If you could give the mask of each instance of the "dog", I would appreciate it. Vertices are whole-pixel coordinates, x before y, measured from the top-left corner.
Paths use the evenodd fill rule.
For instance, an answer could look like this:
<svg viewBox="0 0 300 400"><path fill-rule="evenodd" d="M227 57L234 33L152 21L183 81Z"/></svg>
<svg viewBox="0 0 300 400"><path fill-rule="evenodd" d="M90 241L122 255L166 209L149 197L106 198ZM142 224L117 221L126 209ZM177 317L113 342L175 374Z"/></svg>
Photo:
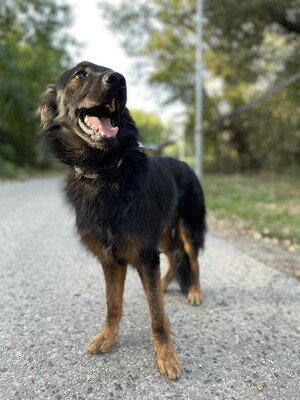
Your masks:
<svg viewBox="0 0 300 400"><path fill-rule="evenodd" d="M70 167L65 189L68 200L75 209L77 228L82 242L99 260L102 265L106 284L107 318L104 328L86 347L91 354L108 352L117 341L122 309L122 301L127 265L132 265L139 274L149 306L157 365L161 374L172 380L180 379L182 372L182 366L172 343L169 321L164 311L163 292L175 276L191 305L199 305L203 299L199 277L198 252L204 245L206 227L204 195L197 177L188 165L175 159L160 157L151 157L146 154L140 142L138 129L126 107L127 93L126 79L120 74L110 69L87 62L83 62L62 74L57 83L49 85L42 96L40 108L42 135L46 145L58 160ZM168 267L166 275L160 279L160 251L166 255Z"/></svg>

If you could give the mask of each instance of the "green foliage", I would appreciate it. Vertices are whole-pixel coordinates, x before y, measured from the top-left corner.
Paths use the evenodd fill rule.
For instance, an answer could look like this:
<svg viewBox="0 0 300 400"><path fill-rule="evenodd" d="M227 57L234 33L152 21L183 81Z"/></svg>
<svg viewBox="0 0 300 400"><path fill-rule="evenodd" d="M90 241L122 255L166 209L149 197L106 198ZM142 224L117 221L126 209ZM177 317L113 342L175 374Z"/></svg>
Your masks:
<svg viewBox="0 0 300 400"><path fill-rule="evenodd" d="M128 2L124 0L119 7L107 2L105 5L101 4L113 30L117 24L118 32L124 35L123 45L130 55L144 57L146 66L150 61L151 67L149 78L150 83L161 85L169 91L169 102L178 99L190 103L193 97L194 79L194 62L190 60L195 57L194 21L194 12L195 2L190 0L165 0L161 1L155 0L150 1L140 0L133 2Z"/></svg>
<svg viewBox="0 0 300 400"><path fill-rule="evenodd" d="M299 206L300 190L298 178L292 176L288 177L283 175L251 176L232 175L228 176L213 175L209 175L204 178L204 188L208 209L212 211L218 218L225 219L235 222L238 219L246 221L250 227L255 229L263 235L282 240L289 240L296 243L300 243L300 217Z"/></svg>
<svg viewBox="0 0 300 400"><path fill-rule="evenodd" d="M226 113L260 96L276 82L281 81L294 74L299 70L300 48L300 0L254 0L250 2L242 2L235 0L204 0L204 12L205 18L204 33L205 95L204 126ZM186 131L188 136L193 133L194 117L196 0L190 0L137 0L133 3L123 0L121 6L105 5L105 14L113 30L118 26L118 32L123 33L123 44L129 54L143 58L150 83L162 86L169 94L168 101L179 100L186 105L187 113ZM287 169L291 164L300 168L300 119L298 109L300 82L298 81L251 111L229 120L209 130L205 138L206 165L210 168L230 171L238 169L243 170L266 168L278 170Z"/></svg>
<svg viewBox="0 0 300 400"><path fill-rule="evenodd" d="M69 23L69 11L66 5L59 6L52 0L29 0L25 2L20 0L2 0L0 7L0 136L0 166L2 173L12 169L12 165L25 166L35 165L37 161L38 121L36 114L41 93L49 82L51 82L68 62L68 58L65 48L68 38L58 32Z"/></svg>
<svg viewBox="0 0 300 400"><path fill-rule="evenodd" d="M136 123L138 127L140 132L141 140L144 144L150 144L159 145L165 141L167 136L166 132L166 128L156 115L137 110L131 110L131 114Z"/></svg>

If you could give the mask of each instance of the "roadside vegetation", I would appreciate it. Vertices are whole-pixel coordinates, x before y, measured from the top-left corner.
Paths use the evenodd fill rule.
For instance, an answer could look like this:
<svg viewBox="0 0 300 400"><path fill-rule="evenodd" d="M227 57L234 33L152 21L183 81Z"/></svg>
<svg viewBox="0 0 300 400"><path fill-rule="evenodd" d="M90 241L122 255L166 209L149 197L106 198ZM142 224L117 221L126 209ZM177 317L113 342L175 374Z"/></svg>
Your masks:
<svg viewBox="0 0 300 400"><path fill-rule="evenodd" d="M215 218L231 222L234 224L242 223L246 228L256 230L261 236L291 244L300 244L300 191L299 178L295 176L268 174L252 175L210 175L204 176L203 183L207 204L208 212L213 214Z"/></svg>
<svg viewBox="0 0 300 400"><path fill-rule="evenodd" d="M67 50L73 42L66 34L65 28L71 23L71 11L67 5L59 5L53 0L28 0L24 2L17 0L1 0L0 5L0 177L14 178L24 171L28 171L49 166L48 160L42 157L39 145L39 120L37 116L37 111L41 94L49 83L53 82L57 77L69 64L71 59Z"/></svg>

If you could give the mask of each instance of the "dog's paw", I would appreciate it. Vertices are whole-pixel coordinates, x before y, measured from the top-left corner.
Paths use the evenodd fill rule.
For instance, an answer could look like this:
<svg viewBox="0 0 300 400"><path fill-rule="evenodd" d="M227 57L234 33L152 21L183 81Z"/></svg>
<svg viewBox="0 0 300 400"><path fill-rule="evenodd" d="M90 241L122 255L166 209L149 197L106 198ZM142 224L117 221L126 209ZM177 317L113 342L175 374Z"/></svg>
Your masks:
<svg viewBox="0 0 300 400"><path fill-rule="evenodd" d="M117 341L117 335L107 331L105 328L103 331L93 338L91 342L86 345L86 347L87 351L91 354L101 353L105 353L109 351L114 346Z"/></svg>
<svg viewBox="0 0 300 400"><path fill-rule="evenodd" d="M182 366L180 361L173 347L171 346L164 346L156 352L156 357L159 370L162 375L171 380L178 380L182 375Z"/></svg>
<svg viewBox="0 0 300 400"><path fill-rule="evenodd" d="M192 287L188 292L188 297L187 295L188 302L192 305L199 305L204 302L202 301L204 300L202 292L198 288Z"/></svg>

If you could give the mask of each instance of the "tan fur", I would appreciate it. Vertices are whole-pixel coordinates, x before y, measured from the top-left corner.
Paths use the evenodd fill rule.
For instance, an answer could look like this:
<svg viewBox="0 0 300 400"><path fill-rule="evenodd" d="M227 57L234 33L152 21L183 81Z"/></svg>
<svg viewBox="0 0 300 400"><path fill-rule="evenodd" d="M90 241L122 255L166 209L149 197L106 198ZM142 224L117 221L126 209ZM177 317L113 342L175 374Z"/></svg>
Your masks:
<svg viewBox="0 0 300 400"><path fill-rule="evenodd" d="M161 373L171 380L175 380L180 378L182 374L182 367L173 345L171 338L170 326L169 321L164 311L163 298L163 294L160 282L160 273L157 274L155 284L150 282L147 276L147 271L139 264L137 268L141 278L147 300L148 300L149 309L151 317L155 352L158 366Z"/></svg>
<svg viewBox="0 0 300 400"><path fill-rule="evenodd" d="M107 314L107 318L105 326L101 332L96 336L92 340L87 346L87 350L91 353L95 353L99 352L104 353L110 350L117 341L119 329L119 324L122 314L122 308L124 285L126 275L127 267L126 263L119 264L111 254L107 253L101 244L88 235L84 235L83 241L87 248L95 254L99 259L102 265L105 278L106 286Z"/></svg>
<svg viewBox="0 0 300 400"><path fill-rule="evenodd" d="M172 343L169 322L164 310L163 298L163 294L160 282L160 276L159 269L154 281L150 282L149 273L146 266L142 264L138 255L140 250L136 243L131 239L130 244L120 244L117 254L123 260L121 264L115 259L112 252L107 250L97 241L93 237L91 233L86 232L82 236L82 240L86 247L98 257L102 265L106 283L107 313L107 318L106 323L102 331L96 336L92 340L87 346L87 350L92 354L99 353L104 353L110 350L118 340L119 324L122 314L122 307L124 284L126 275L127 263L132 263L137 269L141 279L148 303L151 318L155 352L158 366L161 373L171 380L178 379L182 373L182 369L180 361L176 353Z"/></svg>
<svg viewBox="0 0 300 400"><path fill-rule="evenodd" d="M191 240L188 234L184 228L180 225L180 237L183 243L185 252L188 255L190 267L191 285L188 291L188 302L193 305L198 305L203 302L203 296L200 285L200 270L198 260L198 254L195 254L194 248L193 248Z"/></svg>
<svg viewBox="0 0 300 400"><path fill-rule="evenodd" d="M190 269L191 285L188 290L187 298L189 303L193 305L200 305L203 301L203 294L201 290L200 283L200 269L198 261L198 254L196 254L189 235L182 225L178 224L176 228L179 230L179 235L184 247L185 252L188 256ZM165 254L167 262L167 271L165 275L161 281L162 290L165 291L170 283L174 277L174 267L171 261L171 257L172 229L170 228L164 232L164 234L159 246L160 250Z"/></svg>
<svg viewBox="0 0 300 400"><path fill-rule="evenodd" d="M165 291L172 280L174 276L174 269L172 265L170 254L170 251L172 239L172 232L171 228L168 228L164 233L161 241L159 245L159 249L165 254L167 262L167 271L165 275L162 279L161 282L162 290Z"/></svg>

